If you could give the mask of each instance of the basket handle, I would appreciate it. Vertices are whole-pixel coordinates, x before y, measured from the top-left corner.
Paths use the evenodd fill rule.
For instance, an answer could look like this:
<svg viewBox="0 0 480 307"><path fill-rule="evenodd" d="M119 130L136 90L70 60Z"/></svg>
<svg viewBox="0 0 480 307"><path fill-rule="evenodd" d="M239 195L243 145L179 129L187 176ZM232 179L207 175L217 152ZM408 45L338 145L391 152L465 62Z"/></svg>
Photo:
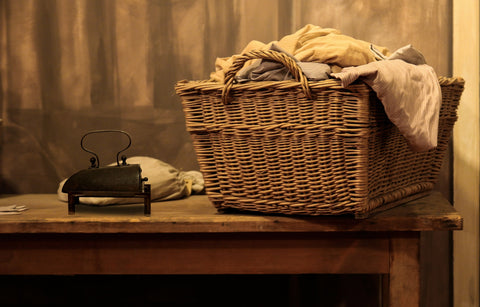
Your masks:
<svg viewBox="0 0 480 307"><path fill-rule="evenodd" d="M224 87L222 91L222 102L225 104L229 104L228 100L229 94L233 86L235 80L234 77L242 68L246 61L253 59L262 59L271 60L282 63L290 72L296 81L300 82L304 93L307 98L312 99L311 91L307 79L300 68L297 64L294 59L283 53L272 50L253 50L238 56L237 56L230 68L225 74L224 83Z"/></svg>

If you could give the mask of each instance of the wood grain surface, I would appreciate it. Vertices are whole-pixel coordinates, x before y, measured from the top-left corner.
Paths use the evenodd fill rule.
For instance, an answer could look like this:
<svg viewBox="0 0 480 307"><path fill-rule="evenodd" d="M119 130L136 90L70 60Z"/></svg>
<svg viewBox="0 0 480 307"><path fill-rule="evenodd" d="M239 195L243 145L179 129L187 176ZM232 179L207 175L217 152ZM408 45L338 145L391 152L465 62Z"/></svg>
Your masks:
<svg viewBox="0 0 480 307"><path fill-rule="evenodd" d="M30 194L14 196L5 196L0 199L0 206L14 204L27 206L29 209L17 215L0 215L0 233L182 233L261 232L333 232L372 231L413 231L458 230L463 228L463 219L459 214L440 193L434 192L427 196L385 211L366 219L358 220L351 216L317 217L268 215L249 213L219 213L205 195L192 196L181 200L152 203L152 213L150 217L143 216L143 204L122 205L102 207L78 205L76 215L68 216L67 204L56 199L56 194Z"/></svg>

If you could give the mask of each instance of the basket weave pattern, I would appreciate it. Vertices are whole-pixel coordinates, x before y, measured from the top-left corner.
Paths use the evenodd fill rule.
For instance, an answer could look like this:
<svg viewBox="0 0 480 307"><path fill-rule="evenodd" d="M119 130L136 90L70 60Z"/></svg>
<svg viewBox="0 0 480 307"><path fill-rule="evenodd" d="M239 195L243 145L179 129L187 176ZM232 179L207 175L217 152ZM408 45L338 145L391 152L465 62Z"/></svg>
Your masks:
<svg viewBox="0 0 480 307"><path fill-rule="evenodd" d="M353 214L361 217L381 206L409 196L433 189L441 167L453 126L457 118L456 111L464 83L463 79L439 78L443 99L440 114L438 148L425 152L411 152L404 138L386 116L381 103L367 85L357 82L345 89L336 79L317 82L295 81L266 81L235 84L226 80L225 84L205 81L182 81L176 84L176 93L181 96L187 128L191 135L209 198L218 209L234 208L240 210L273 213L311 215Z"/></svg>

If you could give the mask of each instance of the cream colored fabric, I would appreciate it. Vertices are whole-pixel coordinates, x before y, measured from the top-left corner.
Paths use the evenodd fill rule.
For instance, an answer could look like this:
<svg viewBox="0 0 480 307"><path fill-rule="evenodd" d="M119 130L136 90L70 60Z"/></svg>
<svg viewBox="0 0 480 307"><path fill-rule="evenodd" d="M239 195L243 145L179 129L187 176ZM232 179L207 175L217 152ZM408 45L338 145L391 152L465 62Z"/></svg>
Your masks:
<svg viewBox="0 0 480 307"><path fill-rule="evenodd" d="M416 49L410 44L396 50L392 55L388 57L388 60L392 60L397 59L403 60L408 63L414 64L416 65L427 64L426 60L422 53Z"/></svg>
<svg viewBox="0 0 480 307"><path fill-rule="evenodd" d="M127 163L132 164L139 164L142 170L142 177L148 177L147 183L151 185L151 200L161 201L166 200L170 200L183 198L195 193L200 193L204 187L203 175L197 171L190 171L186 172L180 171L169 164L155 158L139 156L128 158ZM80 203L95 205L99 205L122 204L143 202L143 199L137 198L124 198L102 197L80 197ZM62 188L67 178L59 184L57 192L58 199L68 202L68 195L62 192ZM116 165L116 162L109 165Z"/></svg>
<svg viewBox="0 0 480 307"><path fill-rule="evenodd" d="M442 98L441 91L437 76L433 68L425 64L419 65L414 65L401 60L397 59L374 62L361 66L345 68L340 72L331 75L342 80L342 86L346 87L359 78L372 87L383 104L387 115L392 123L396 125L401 133L407 140L412 150L417 151L425 151L437 147L439 112Z"/></svg>
<svg viewBox="0 0 480 307"><path fill-rule="evenodd" d="M363 65L376 60L370 49L371 43L356 39L342 34L339 30L328 28L323 28L309 24L292 34L284 37L278 41L273 41L267 44L262 43L258 41L252 41L242 50L241 54L257 49L264 50L270 49L272 44L274 43L287 52L293 55L298 61L322 63L342 67ZM222 58L217 58L215 64L216 71L209 75L212 81L223 82L224 75L235 59L239 55L233 55L232 57ZM388 48L376 46L374 47L384 55L389 55ZM246 66L251 65L251 60L244 65Z"/></svg>

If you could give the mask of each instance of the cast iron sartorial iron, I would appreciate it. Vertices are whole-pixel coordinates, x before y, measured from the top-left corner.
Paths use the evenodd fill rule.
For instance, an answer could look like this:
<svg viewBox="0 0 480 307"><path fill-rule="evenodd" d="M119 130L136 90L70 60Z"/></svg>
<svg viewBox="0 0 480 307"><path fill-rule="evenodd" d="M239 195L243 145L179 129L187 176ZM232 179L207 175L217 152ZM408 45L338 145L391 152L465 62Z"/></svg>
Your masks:
<svg viewBox="0 0 480 307"><path fill-rule="evenodd" d="M82 138L80 144L83 150L94 155L90 159L91 164L89 168L78 172L71 176L65 183L61 191L68 194L68 214L71 215L75 214L75 205L79 203L79 197L112 197L135 198L144 198L144 214L149 216L151 212L151 196L150 185L145 183L149 179L141 177L141 168L139 164L127 164L124 154L121 158L122 162L120 164L119 157L120 153L129 148L131 144L131 138L129 134L124 131L118 130L96 130L86 133ZM127 136L129 141L128 145L116 154L117 165L111 166L100 167L98 155L84 146L84 139L91 134L103 133L116 132L121 133Z"/></svg>

